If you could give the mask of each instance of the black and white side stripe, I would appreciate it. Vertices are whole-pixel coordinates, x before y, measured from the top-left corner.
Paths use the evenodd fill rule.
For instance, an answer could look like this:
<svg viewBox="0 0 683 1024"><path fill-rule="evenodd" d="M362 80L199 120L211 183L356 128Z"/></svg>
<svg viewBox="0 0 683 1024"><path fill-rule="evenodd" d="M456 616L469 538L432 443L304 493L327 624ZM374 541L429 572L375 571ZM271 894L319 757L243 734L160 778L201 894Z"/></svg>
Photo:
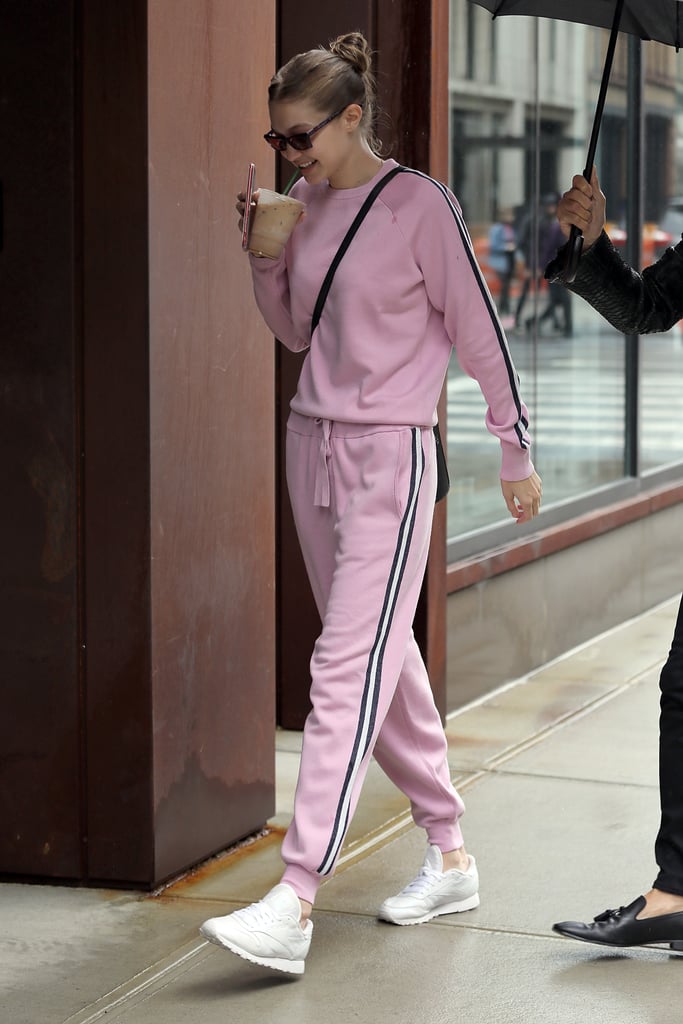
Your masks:
<svg viewBox="0 0 683 1024"><path fill-rule="evenodd" d="M317 872L323 875L330 873L338 856L349 822L351 798L356 777L362 762L368 751L375 726L382 676L383 661L401 584L410 550L425 462L420 429L411 428L412 461L408 500L399 530L397 543L374 641L370 651L353 748L337 807L332 833L326 852Z"/></svg>
<svg viewBox="0 0 683 1024"><path fill-rule="evenodd" d="M470 236L462 214L452 201L448 191L443 184L420 171L404 167L405 172L414 174L432 183L444 197L455 221L475 279L481 293L494 326L506 368L511 390L518 415L518 419L514 428L521 448L527 449L531 446L524 436L524 432L528 427L528 420L522 413L522 404L518 388L519 380L513 366L505 335L499 319L497 310L476 258Z"/></svg>

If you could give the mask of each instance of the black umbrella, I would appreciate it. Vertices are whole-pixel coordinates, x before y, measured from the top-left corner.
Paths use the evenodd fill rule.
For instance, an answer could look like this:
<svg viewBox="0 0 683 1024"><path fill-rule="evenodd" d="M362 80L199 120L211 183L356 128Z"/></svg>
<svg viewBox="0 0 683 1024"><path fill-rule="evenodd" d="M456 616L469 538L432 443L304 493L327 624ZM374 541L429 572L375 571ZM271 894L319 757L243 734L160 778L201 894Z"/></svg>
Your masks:
<svg viewBox="0 0 683 1024"><path fill-rule="evenodd" d="M590 180L609 80L619 31L623 31L643 39L661 42L679 48L683 31L683 19L680 12L681 0L478 0L469 0L490 11L494 18L505 15L521 15L547 17L602 28L611 28L610 36L593 126L590 139L584 173L585 180ZM568 284L573 281L583 245L583 237L579 229L572 227L570 239L566 249L567 254L563 278Z"/></svg>

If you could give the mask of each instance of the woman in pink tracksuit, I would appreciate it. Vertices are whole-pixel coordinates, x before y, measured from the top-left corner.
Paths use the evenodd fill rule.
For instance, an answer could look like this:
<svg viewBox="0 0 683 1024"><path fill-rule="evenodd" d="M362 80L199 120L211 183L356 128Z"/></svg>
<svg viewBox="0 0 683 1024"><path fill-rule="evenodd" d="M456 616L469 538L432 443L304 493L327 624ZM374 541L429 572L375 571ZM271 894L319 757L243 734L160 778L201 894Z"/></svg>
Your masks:
<svg viewBox="0 0 683 1024"><path fill-rule="evenodd" d="M333 872L372 755L410 800L414 821L427 831L428 851L420 873L401 893L383 902L378 916L398 924L420 923L441 914L471 909L479 904L476 865L464 848L459 822L465 806L450 782L445 738L412 626L426 564L436 488L435 442L436 408L453 346L464 369L478 381L488 405L487 426L501 441L503 495L510 513L522 523L538 513L542 488L530 460L526 409L517 390L518 380L494 306L478 268L460 209L448 188L409 168L395 176L375 199L336 272L319 322L311 336L311 321L321 284L346 232L372 188L398 165L377 155L372 132L374 92L367 41L357 32L294 58L273 77L268 94L272 128L265 138L299 168L302 178L291 193L307 206L280 259L250 257L257 303L271 331L292 351L308 349L288 421L287 481L299 539L323 626L311 659L311 712L306 722L293 820L281 847L285 868L281 883L256 904L204 923L200 933L248 960L290 973L302 973L312 934L311 909L319 883Z"/></svg>

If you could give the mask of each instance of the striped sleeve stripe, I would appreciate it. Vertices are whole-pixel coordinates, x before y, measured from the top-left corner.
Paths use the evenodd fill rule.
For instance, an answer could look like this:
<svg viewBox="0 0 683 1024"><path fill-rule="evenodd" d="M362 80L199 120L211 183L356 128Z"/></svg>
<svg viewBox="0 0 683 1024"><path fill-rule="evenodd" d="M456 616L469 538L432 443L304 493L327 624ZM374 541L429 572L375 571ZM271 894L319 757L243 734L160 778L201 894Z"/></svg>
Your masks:
<svg viewBox="0 0 683 1024"><path fill-rule="evenodd" d="M332 833L326 852L317 872L324 875L330 873L338 856L349 823L351 799L356 778L361 765L369 750L376 722L377 709L381 685L383 660L399 593L411 545L424 466L424 453L422 447L420 429L412 428L412 451L411 474L407 505L400 525L397 542L374 641L370 652L353 748L336 811Z"/></svg>
<svg viewBox="0 0 683 1024"><path fill-rule="evenodd" d="M479 288L496 331L499 345L504 359L511 391L518 415L515 431L521 448L527 449L531 446L524 436L524 432L528 427L528 420L522 413L522 403L518 388L518 379L512 361L504 332L499 320L498 313L476 258L468 230L461 212L452 201L448 191L442 183L417 170L406 167L406 171L432 183L444 197L455 221L476 282Z"/></svg>

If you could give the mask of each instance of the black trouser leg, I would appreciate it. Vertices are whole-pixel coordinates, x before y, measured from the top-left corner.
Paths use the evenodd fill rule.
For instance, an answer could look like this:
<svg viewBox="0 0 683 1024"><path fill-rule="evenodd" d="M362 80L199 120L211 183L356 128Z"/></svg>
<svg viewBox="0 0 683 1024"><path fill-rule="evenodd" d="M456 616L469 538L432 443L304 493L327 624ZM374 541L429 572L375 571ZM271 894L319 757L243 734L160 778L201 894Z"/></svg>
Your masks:
<svg viewBox="0 0 683 1024"><path fill-rule="evenodd" d="M499 300L499 312L502 316L508 314L510 309L510 287L511 279L508 273L499 276L501 286Z"/></svg>
<svg viewBox="0 0 683 1024"><path fill-rule="evenodd" d="M669 657L661 672L660 681L661 698L660 731L660 783L661 823L655 846L655 855L660 871L654 884L657 889L683 896L683 602L682 598Z"/></svg>
<svg viewBox="0 0 683 1024"><path fill-rule="evenodd" d="M515 315L515 320L518 324L521 314L529 289L531 281L528 275L524 277L521 291L518 300Z"/></svg>

